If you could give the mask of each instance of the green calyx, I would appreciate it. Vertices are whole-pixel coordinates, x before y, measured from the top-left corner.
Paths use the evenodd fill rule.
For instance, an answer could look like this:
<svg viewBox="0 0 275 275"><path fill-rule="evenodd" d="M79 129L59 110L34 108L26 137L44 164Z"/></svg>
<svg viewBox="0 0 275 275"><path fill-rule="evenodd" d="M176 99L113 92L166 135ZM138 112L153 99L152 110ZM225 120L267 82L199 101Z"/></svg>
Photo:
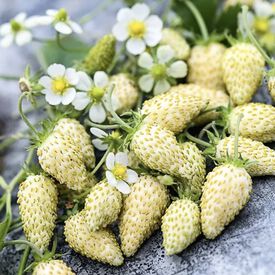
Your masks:
<svg viewBox="0 0 275 275"><path fill-rule="evenodd" d="M63 8L61 8L57 13L55 16L55 20L57 21L66 22L68 19L68 15L67 11Z"/></svg>
<svg viewBox="0 0 275 275"><path fill-rule="evenodd" d="M85 71L89 74L93 74L97 71L107 71L110 65L111 65L116 53L115 49L116 41L114 36L112 35L106 35L98 41L90 50L86 57L85 58L79 66L79 68Z"/></svg>

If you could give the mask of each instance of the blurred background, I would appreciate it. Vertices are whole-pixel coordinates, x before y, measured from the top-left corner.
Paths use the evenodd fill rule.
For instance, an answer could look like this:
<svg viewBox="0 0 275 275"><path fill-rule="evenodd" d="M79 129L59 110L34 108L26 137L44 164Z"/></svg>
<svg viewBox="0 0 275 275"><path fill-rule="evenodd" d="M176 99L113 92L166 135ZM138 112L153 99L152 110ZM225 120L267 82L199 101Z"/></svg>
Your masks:
<svg viewBox="0 0 275 275"><path fill-rule="evenodd" d="M87 259L75 253L64 242L57 250L63 254L62 259L70 265L77 274L153 274L167 275L178 274L203 274L266 275L275 275L275 181L270 177L255 179L254 186L254 191L251 199L247 206L236 219L220 237L211 242L201 238L181 254L168 258L161 247L161 236L159 232L143 245L135 257L127 259L124 266L120 268L113 268ZM18 13L23 11L30 15L44 14L45 10L51 8L56 9L64 7L75 21L84 15L98 8L105 1L99 0L58 0L54 1L44 0L0 0L0 24L7 22ZM0 75L10 75L19 76L23 74L26 65L30 64L33 69L37 70L40 66L37 57L41 43L35 42L29 45L22 47L13 46L6 49L0 47ZM17 120L17 100L19 93L17 81L8 81L0 80L0 136L15 133L24 127L18 118ZM91 44L102 35L110 32L115 20L116 13L123 5L123 1L113 0L107 5L102 12L97 12L92 21L84 25L84 33L81 38ZM13 176L22 164L26 153L27 142L21 141L15 144L0 156L0 173L8 180ZM16 274L17 266L22 251L18 247L14 249L4 249L0 254L0 275ZM160 1L146 1L151 6L155 13L161 12L164 8ZM43 30L35 34L38 37L53 37L54 33L47 28L38 28ZM262 101L269 101L269 98L257 97ZM17 212L16 205L13 211ZM263 92L266 87L262 87Z"/></svg>

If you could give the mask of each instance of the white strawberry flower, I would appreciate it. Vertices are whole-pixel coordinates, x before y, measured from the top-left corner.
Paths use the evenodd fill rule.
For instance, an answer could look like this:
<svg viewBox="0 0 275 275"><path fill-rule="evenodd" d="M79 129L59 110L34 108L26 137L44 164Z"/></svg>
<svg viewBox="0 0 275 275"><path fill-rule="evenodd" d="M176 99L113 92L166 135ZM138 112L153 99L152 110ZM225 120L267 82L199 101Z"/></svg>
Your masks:
<svg viewBox="0 0 275 275"><path fill-rule="evenodd" d="M0 34L3 38L1 39L0 44L3 47L8 47L10 46L14 43L18 45L18 46L22 46L32 41L32 35L31 28L35 27L37 24L33 19L32 17L28 18L27 17L26 13L19 13L19 14L12 19L11 19L9 23L4 23L4 24L0 26Z"/></svg>
<svg viewBox="0 0 275 275"><path fill-rule="evenodd" d="M116 153L118 154L110 153L109 153L106 159L106 165L108 170L106 172L106 176L108 183L118 189L121 193L125 194L129 194L131 191L129 184L131 184L135 183L138 179L138 175L134 170L130 169L127 168L128 164L128 158L127 153L121 152Z"/></svg>
<svg viewBox="0 0 275 275"><path fill-rule="evenodd" d="M147 52L142 53L139 57L138 61L138 65L147 71L146 75L141 76L138 82L141 89L145 92L149 92L153 90L155 95L163 93L169 90L171 86L170 82L173 82L175 78L182 78L186 76L187 72L187 64L183 61L173 61L174 55L174 50L169 46L165 45L161 46L157 49L157 58L155 59Z"/></svg>
<svg viewBox="0 0 275 275"><path fill-rule="evenodd" d="M77 23L71 20L67 12L63 7L62 9L56 10L50 9L46 11L46 16L41 17L44 23L49 25L52 24L57 32L62 33L60 34L68 35L74 32L79 34L83 32L81 26ZM39 16L38 19L39 21Z"/></svg>
<svg viewBox="0 0 275 275"><path fill-rule="evenodd" d="M44 76L40 78L39 83L44 88L42 92L45 96L46 101L51 105L57 105L61 104L66 105L70 104L75 99L76 93L75 85L77 85L79 81L79 76L75 69L71 68L66 69L64 65L60 64L51 64L47 70L48 76Z"/></svg>
<svg viewBox="0 0 275 275"><path fill-rule="evenodd" d="M118 41L126 41L126 47L129 52L135 55L141 54L146 48L146 46L153 47L157 45L160 41L162 37L162 30L163 24L160 18L156 15L150 15L150 11L149 7L145 4L137 3L131 8L124 8L120 9L117 15L117 23L113 26L112 32Z"/></svg>
<svg viewBox="0 0 275 275"><path fill-rule="evenodd" d="M102 130L98 128L93 127L89 129L91 130L90 131L96 138L92 140L92 145L93 143L94 147L101 151L106 151L108 148L108 144L106 143L104 143L104 137L105 139L108 135L107 133Z"/></svg>
<svg viewBox="0 0 275 275"><path fill-rule="evenodd" d="M100 123L104 122L106 118L106 111L103 103L105 99L105 95L109 82L108 76L105 72L101 71L97 71L94 75L94 79L92 79L84 72L78 72L79 78L79 82L77 88L81 92L77 92L76 96L72 104L76 110L82 111L88 107L89 109L89 117L93 122Z"/></svg>

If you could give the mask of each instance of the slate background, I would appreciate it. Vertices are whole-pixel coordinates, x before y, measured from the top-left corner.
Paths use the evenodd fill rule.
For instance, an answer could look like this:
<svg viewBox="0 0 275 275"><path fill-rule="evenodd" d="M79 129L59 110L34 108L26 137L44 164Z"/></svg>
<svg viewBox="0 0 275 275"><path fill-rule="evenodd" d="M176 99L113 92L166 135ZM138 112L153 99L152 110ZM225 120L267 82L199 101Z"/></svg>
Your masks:
<svg viewBox="0 0 275 275"><path fill-rule="evenodd" d="M124 274L131 275L156 274L161 275L184 274L227 275L231 274L238 275L271 275L275 273L275 177L270 177L253 178L253 193L251 199L246 207L235 220L228 227L220 237L213 241L208 241L202 237L182 253L171 257L166 256L161 246L162 238L159 231L148 240L134 257L125 260L125 266L118 268L110 267L90 260L75 253L64 243L60 243L58 251L63 253L62 259L69 264L78 275L95 274ZM78 18L102 2L95 0L60 0L56 1L38 0L30 0L26 1L20 0L0 0L0 24L7 21L21 11L26 11L29 15L36 14L42 14L45 9L65 7L74 18ZM17 112L17 99L19 92L16 82L0 81L0 135L14 133L23 127L22 123L13 117ZM39 68L34 55L39 45L26 46L21 48L15 47L0 50L0 74L20 75L27 64L31 64L34 68ZM85 40L90 41L108 32L115 21L116 12L122 5L120 1L113 1L111 6L103 13L96 17L94 21L85 26ZM25 155L26 142L21 141L12 146L8 151L0 157L0 172L8 180L12 178L23 163ZM16 274L17 267L21 252L11 248L5 248L0 254L0 275ZM255 100L271 103L267 93L264 84L261 91L256 95ZM44 32L36 34L39 36L51 34ZM14 214L18 212L16 205L14 205ZM19 237L17 233L10 237L14 238ZM63 228L59 228L60 234ZM274 144L269 146L275 148Z"/></svg>

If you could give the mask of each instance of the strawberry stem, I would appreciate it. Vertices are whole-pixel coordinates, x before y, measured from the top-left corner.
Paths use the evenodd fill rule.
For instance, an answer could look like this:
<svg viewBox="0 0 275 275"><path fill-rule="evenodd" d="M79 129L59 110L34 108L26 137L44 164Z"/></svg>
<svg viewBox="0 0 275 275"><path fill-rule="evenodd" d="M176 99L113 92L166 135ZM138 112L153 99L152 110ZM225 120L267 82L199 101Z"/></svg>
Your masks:
<svg viewBox="0 0 275 275"><path fill-rule="evenodd" d="M242 6L242 19L244 27L247 33L248 37L253 45L256 47L268 64L272 67L275 65L274 60L271 59L264 50L261 46L257 39L256 39L248 25L247 19L248 7L246 6Z"/></svg>
<svg viewBox="0 0 275 275"><path fill-rule="evenodd" d="M112 129L116 129L120 128L120 125L116 124L110 125L105 125L94 123L87 119L84 122L85 125L89 126L94 127L105 130ZM1 146L0 148L1 150Z"/></svg>
<svg viewBox="0 0 275 275"><path fill-rule="evenodd" d="M217 130L215 126L215 121L213 121L211 122L204 127L200 132L198 136L198 139L202 139L205 133L207 133L207 130L212 129L210 128L214 129L216 135L218 133L216 132Z"/></svg>
<svg viewBox="0 0 275 275"><path fill-rule="evenodd" d="M21 116L23 120L33 133L37 136L38 136L38 132L37 131L30 121L28 119L24 113L23 111L23 107L22 104L25 97L27 97L28 92L25 92L21 94L19 98L18 105L19 113Z"/></svg>
<svg viewBox="0 0 275 275"><path fill-rule="evenodd" d="M103 164L105 161L108 155L111 151L113 148L113 147L111 144L106 151L101 159L91 173L91 175L94 175L99 169Z"/></svg>
<svg viewBox="0 0 275 275"><path fill-rule="evenodd" d="M193 136L186 130L184 134L185 134L186 138L187 138L195 143L200 145L204 147L211 147L211 144L195 137Z"/></svg>
<svg viewBox="0 0 275 275"><path fill-rule="evenodd" d="M17 272L18 275L23 275L24 273L24 271L26 264L27 261L30 253L30 248L31 247L27 246L24 251L23 255L22 255L18 270L18 274Z"/></svg>
<svg viewBox="0 0 275 275"><path fill-rule="evenodd" d="M20 77L18 76L4 75L0 75L0 79L11 81L18 81Z"/></svg>
<svg viewBox="0 0 275 275"><path fill-rule="evenodd" d="M199 27L204 41L208 41L209 40L209 36L207 28L203 18L201 14L197 8L191 1L188 0L184 1L184 2L191 12L195 18L197 22Z"/></svg>

